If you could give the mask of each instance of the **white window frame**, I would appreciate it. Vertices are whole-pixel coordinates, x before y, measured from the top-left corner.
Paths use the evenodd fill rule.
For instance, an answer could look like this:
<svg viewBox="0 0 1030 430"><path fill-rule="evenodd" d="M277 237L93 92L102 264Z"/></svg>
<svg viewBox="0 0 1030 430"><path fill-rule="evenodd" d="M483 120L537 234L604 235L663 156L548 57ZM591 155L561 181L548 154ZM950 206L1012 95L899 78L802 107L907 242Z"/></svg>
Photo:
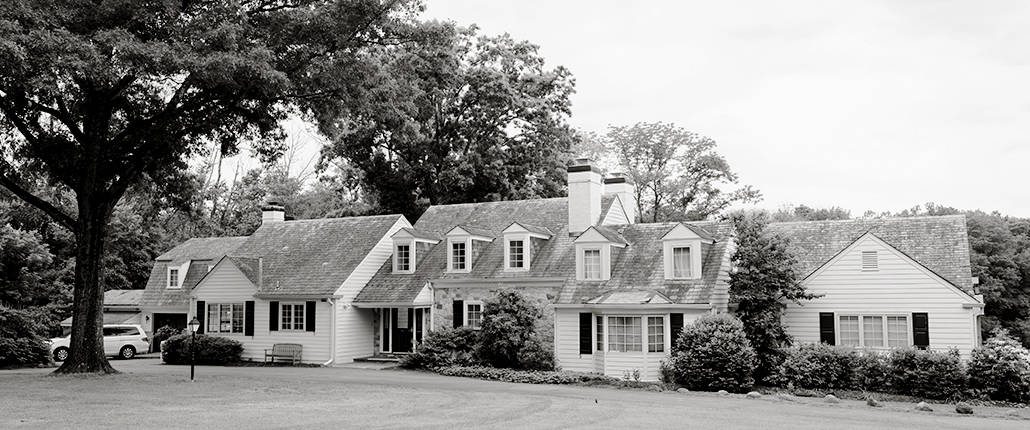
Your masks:
<svg viewBox="0 0 1030 430"><path fill-rule="evenodd" d="M474 300L468 300L464 302L463 322L463 326L471 328L475 330L480 330L482 327L483 316L483 312L485 309L484 305L482 301ZM479 306L479 326L472 326L470 317L471 306Z"/></svg>
<svg viewBox="0 0 1030 430"><path fill-rule="evenodd" d="M507 235L506 234L504 242L504 270L511 272L521 272L530 270L530 264L532 256L531 251L532 246L531 244L532 238L527 234ZM522 244L522 267L511 267L511 242L516 242L521 240Z"/></svg>
<svg viewBox="0 0 1030 430"><path fill-rule="evenodd" d="M702 274L701 259L701 239L676 239L674 240L665 240L663 243L663 254L665 279L700 279ZM674 248L689 248L690 260L690 273L686 276L676 276L674 266Z"/></svg>
<svg viewBox="0 0 1030 430"><path fill-rule="evenodd" d="M303 302L280 302L279 307L279 331L289 331L302 332L306 330L306 304ZM286 311L287 307L292 308L290 313L293 321L288 325L285 319ZM300 316L299 329L296 317L296 310L300 309Z"/></svg>
<svg viewBox="0 0 1030 430"><path fill-rule="evenodd" d="M692 246L672 246L670 251L672 254L672 274L674 279L688 279L693 277L694 270L693 257L694 254ZM676 250L686 250L686 273L677 273L677 269L676 264L677 260L676 255Z"/></svg>
<svg viewBox="0 0 1030 430"><path fill-rule="evenodd" d="M246 328L246 307L244 302L229 302L225 303L205 303L205 334L234 335L244 335ZM229 321L230 327L229 331L222 331L221 326L222 306L229 306ZM241 324L239 332L232 330L234 308L239 305ZM217 315L219 316L217 326L219 330L211 330L212 321L211 316L211 307L216 306L218 310Z"/></svg>
<svg viewBox="0 0 1030 430"><path fill-rule="evenodd" d="M471 259L473 245L471 237L467 236L460 237L449 237L447 240L447 272L466 273L470 273L472 268L472 257ZM454 265L454 244L464 244L465 251L464 264L465 268L456 268Z"/></svg>
<svg viewBox="0 0 1030 430"><path fill-rule="evenodd" d="M182 272L181 267L175 266L177 267L167 267L167 288L176 289L181 288L182 283L182 279L181 272ZM176 282L172 283L172 273L175 273Z"/></svg>
<svg viewBox="0 0 1030 430"><path fill-rule="evenodd" d="M671 353L672 343L670 321L669 314L637 314L615 313L610 314L598 313L593 313L592 330L592 339L594 343L595 351L600 353L651 354L667 355ZM637 351L611 351L609 344L609 337L610 331L609 318L613 317L626 317L641 318L641 350ZM663 351L650 352L650 335L647 321L651 318L661 318L662 322ZM600 317L602 325L598 326L597 320ZM602 329L599 334L598 328Z"/></svg>
<svg viewBox="0 0 1030 430"><path fill-rule="evenodd" d="M600 247L584 247L579 254L582 261L581 265L582 279L592 281L600 281L605 279L604 274L604 266L603 249ZM587 268L587 252L596 252L598 265L597 266L597 277L590 277Z"/></svg>
<svg viewBox="0 0 1030 430"><path fill-rule="evenodd" d="M904 318L905 322L904 326L906 334L905 344L899 348L910 347L914 345L911 316L907 314L889 313L877 314L879 313L841 313L835 315L835 340L837 345L843 345L841 338L841 334L840 321L842 317L858 317L858 345L848 345L858 348L877 350L887 350L900 347L894 347L890 346L890 339L888 318L893 317L897 317ZM865 346L865 317L877 317L881 318L882 331L884 344L881 346Z"/></svg>
<svg viewBox="0 0 1030 430"><path fill-rule="evenodd" d="M394 241L393 248L393 273L415 273L415 265L416 243L413 241ZM408 267L405 271L401 269L399 250L401 246L408 246Z"/></svg>

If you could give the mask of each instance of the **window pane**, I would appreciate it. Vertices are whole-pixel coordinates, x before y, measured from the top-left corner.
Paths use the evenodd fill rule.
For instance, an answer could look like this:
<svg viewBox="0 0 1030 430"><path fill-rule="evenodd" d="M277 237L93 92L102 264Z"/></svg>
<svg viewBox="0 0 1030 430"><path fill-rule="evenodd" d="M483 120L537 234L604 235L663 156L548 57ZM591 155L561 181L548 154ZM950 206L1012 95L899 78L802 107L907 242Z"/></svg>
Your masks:
<svg viewBox="0 0 1030 430"><path fill-rule="evenodd" d="M839 336L841 345L854 346L859 346L859 325L857 316L841 316L839 326Z"/></svg>
<svg viewBox="0 0 1030 430"><path fill-rule="evenodd" d="M410 245L397 245L397 270L401 271L405 271L410 270Z"/></svg>
<svg viewBox="0 0 1030 430"><path fill-rule="evenodd" d="M520 240L514 240L509 242L509 268L520 268L524 267L524 242Z"/></svg>
<svg viewBox="0 0 1030 430"><path fill-rule="evenodd" d="M686 278L691 276L691 268L690 247L675 247L673 250L673 276L677 278Z"/></svg>
<svg viewBox="0 0 1030 430"><path fill-rule="evenodd" d="M305 330L305 309L304 305L299 304L295 304L293 313L294 316L293 325L294 330Z"/></svg>
<svg viewBox="0 0 1030 430"><path fill-rule="evenodd" d="M892 348L906 347L909 346L908 335L908 324L907 317L903 316L887 316L888 338L888 346Z"/></svg>
<svg viewBox="0 0 1030 430"><path fill-rule="evenodd" d="M641 342L642 338L640 317L609 317L608 324L609 333L608 336L608 350L622 352L637 351L641 351Z"/></svg>
<svg viewBox="0 0 1030 430"><path fill-rule="evenodd" d="M169 287L178 287L178 269L170 269L169 272Z"/></svg>
<svg viewBox="0 0 1030 430"><path fill-rule="evenodd" d="M883 321L883 317L879 316L865 316L863 319L863 328L864 346L869 347L884 347Z"/></svg>
<svg viewBox="0 0 1030 430"><path fill-rule="evenodd" d="M584 250L584 279L601 279L601 261L600 250L595 249Z"/></svg>
<svg viewBox="0 0 1030 430"><path fill-rule="evenodd" d="M457 270L464 270L466 267L466 242L461 242L459 243L452 243L452 269Z"/></svg>
<svg viewBox="0 0 1030 430"><path fill-rule="evenodd" d="M292 321L292 313L293 309L291 305L285 304L281 306L281 325L280 330L293 330Z"/></svg>
<svg viewBox="0 0 1030 430"><path fill-rule="evenodd" d="M648 317L648 343L649 345L648 352L664 352L664 317Z"/></svg>
<svg viewBox="0 0 1030 430"><path fill-rule="evenodd" d="M232 323L231 318L231 304L221 304L219 312L219 322L220 320L219 332L227 333L231 333L231 327Z"/></svg>
<svg viewBox="0 0 1030 430"><path fill-rule="evenodd" d="M467 304L467 320L468 326L475 329L480 327L482 322L482 304Z"/></svg>
<svg viewBox="0 0 1030 430"><path fill-rule="evenodd" d="M232 333L243 333L244 317L244 308L242 304L232 304Z"/></svg>
<svg viewBox="0 0 1030 430"><path fill-rule="evenodd" d="M218 313L219 305L215 304L207 304L207 332L212 332L217 333L219 325L219 320Z"/></svg>
<svg viewBox="0 0 1030 430"><path fill-rule="evenodd" d="M596 351L604 351L604 340L603 316L596 316Z"/></svg>

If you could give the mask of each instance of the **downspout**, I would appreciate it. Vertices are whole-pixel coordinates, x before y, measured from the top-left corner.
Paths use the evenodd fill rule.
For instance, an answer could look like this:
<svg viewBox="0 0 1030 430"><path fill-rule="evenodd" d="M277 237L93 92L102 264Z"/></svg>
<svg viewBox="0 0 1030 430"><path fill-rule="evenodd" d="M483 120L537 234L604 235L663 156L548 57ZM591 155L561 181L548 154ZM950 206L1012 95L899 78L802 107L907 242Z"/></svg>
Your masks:
<svg viewBox="0 0 1030 430"><path fill-rule="evenodd" d="M334 363L336 354L336 338L335 334L336 330L336 298L329 298L328 302L330 306L331 313L330 334L330 357L328 361L322 364L323 368L330 366Z"/></svg>

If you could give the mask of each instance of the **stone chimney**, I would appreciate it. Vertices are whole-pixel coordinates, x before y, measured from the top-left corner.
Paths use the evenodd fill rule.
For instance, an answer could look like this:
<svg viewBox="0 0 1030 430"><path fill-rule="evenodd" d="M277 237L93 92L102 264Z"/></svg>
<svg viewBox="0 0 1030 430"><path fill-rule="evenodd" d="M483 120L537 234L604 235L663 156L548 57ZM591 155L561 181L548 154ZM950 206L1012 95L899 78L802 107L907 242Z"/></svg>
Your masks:
<svg viewBox="0 0 1030 430"><path fill-rule="evenodd" d="M583 232L588 228L597 223L601 214L602 176L599 168L591 164L591 160L587 158L576 159L567 169L568 175L568 229L570 234L577 235Z"/></svg>
<svg viewBox="0 0 1030 430"><path fill-rule="evenodd" d="M273 223L285 222L285 209L279 202L269 201L261 208L262 212L262 225Z"/></svg>
<svg viewBox="0 0 1030 430"><path fill-rule="evenodd" d="M633 180L623 173L615 172L609 174L609 177L604 179L604 193L617 195L621 201L626 211L629 218L629 223L635 223L637 218L637 204L635 200L635 189Z"/></svg>

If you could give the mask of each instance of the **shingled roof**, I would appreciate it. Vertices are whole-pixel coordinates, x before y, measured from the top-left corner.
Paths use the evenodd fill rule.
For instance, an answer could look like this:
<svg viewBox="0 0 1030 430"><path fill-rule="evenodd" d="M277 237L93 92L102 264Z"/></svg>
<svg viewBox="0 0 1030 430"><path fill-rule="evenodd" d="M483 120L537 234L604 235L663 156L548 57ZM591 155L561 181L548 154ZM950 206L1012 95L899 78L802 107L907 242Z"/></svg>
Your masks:
<svg viewBox="0 0 1030 430"><path fill-rule="evenodd" d="M206 238L191 238L157 257L141 299L140 304L145 307L160 307L171 306L178 307L187 306L189 302L189 292L207 272L207 265L215 263L220 258L236 249L245 241L248 237L208 237ZM183 279L182 288L176 289L167 289L167 270L170 265L179 266L187 261L192 262Z"/></svg>
<svg viewBox="0 0 1030 430"><path fill-rule="evenodd" d="M972 294L973 288L969 255L969 248L966 223L964 215L936 216L792 222L769 224L769 230L790 238L790 249L799 261L801 271L806 277L866 233L871 233L962 290Z"/></svg>
<svg viewBox="0 0 1030 430"><path fill-rule="evenodd" d="M261 284L256 295L270 296L321 297L332 295L394 224L403 218L400 214L376 216L299 220L264 224L259 228L228 258L253 282L257 277L257 259L261 258Z"/></svg>

